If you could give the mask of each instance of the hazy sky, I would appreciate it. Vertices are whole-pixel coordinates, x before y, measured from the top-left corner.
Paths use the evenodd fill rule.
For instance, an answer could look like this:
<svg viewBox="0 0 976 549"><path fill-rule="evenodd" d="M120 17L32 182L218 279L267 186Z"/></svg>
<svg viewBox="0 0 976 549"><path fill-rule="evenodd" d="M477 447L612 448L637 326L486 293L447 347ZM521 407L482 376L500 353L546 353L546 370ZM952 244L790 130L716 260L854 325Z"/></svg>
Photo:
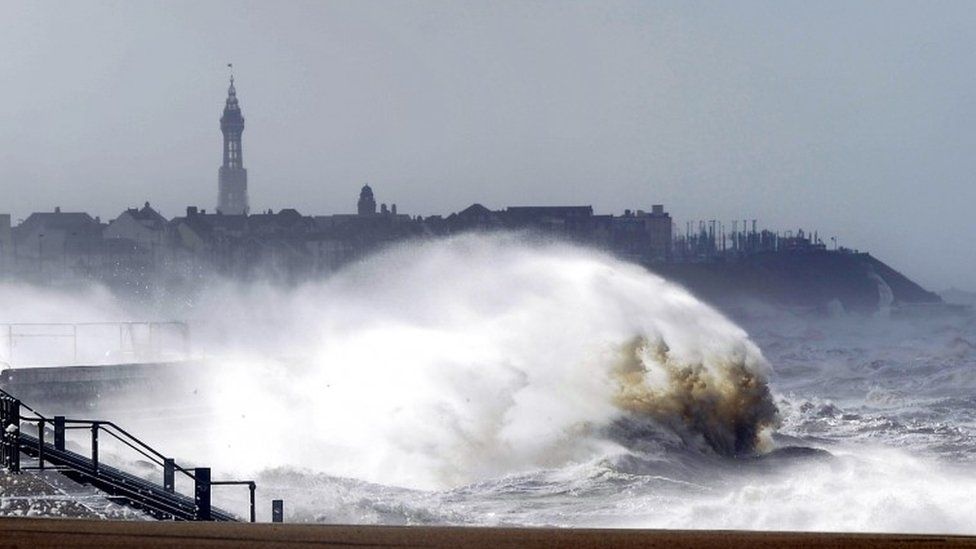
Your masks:
<svg viewBox="0 0 976 549"><path fill-rule="evenodd" d="M0 2L0 209L21 218L36 210L83 210L109 218L148 199L169 217L191 204L214 208L221 148L218 120L227 90L227 62L233 62L246 123L243 146L253 209L296 207L304 213L352 212L362 182L370 182L380 202L395 202L404 214L448 213L479 201L487 206L591 204L606 214L663 202L683 230L685 220L756 218L773 229L818 228L822 236L872 253L935 290L953 285L976 290L976 217L976 2L499 2L116 2Z"/></svg>

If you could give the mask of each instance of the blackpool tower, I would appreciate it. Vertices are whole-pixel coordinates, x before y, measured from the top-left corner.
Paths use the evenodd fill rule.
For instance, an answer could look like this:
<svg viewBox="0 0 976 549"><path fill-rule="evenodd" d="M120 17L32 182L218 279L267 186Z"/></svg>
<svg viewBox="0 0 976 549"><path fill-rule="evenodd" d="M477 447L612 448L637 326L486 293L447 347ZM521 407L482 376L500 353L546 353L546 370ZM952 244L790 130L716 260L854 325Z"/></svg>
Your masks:
<svg viewBox="0 0 976 549"><path fill-rule="evenodd" d="M249 209L247 189L247 171L243 166L242 135L244 127L244 120L236 94L233 75L231 77L225 107L220 121L220 125L223 136L223 162L218 175L218 200L217 211L226 215L237 215L246 214Z"/></svg>

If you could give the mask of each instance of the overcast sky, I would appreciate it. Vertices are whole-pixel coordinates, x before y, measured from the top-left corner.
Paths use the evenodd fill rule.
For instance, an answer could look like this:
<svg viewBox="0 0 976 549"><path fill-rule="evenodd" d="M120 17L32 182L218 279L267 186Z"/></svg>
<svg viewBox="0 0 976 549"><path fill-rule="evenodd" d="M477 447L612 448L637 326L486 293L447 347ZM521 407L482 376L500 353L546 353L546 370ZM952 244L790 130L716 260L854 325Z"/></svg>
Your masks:
<svg viewBox="0 0 976 549"><path fill-rule="evenodd" d="M847 246L867 250L931 288L976 288L976 187L976 2L498 2L116 2L0 2L0 209L21 218L36 210L84 210L107 219L148 199L167 216L179 215L189 203L214 208L221 149L218 121L227 89L227 62L233 62L246 125L243 144L253 209L296 207L305 214L353 212L360 185L370 182L380 202L396 203L403 214L449 213L479 201L487 206L592 204L602 214L664 203L682 229L686 220L756 218L773 229L813 228Z"/></svg>

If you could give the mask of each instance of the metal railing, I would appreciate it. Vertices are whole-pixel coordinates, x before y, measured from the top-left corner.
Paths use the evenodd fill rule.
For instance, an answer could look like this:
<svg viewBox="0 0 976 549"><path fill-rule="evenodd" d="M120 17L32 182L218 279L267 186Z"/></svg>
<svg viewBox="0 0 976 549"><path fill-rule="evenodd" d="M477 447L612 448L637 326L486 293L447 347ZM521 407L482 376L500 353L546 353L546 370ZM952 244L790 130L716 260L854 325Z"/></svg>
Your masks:
<svg viewBox="0 0 976 549"><path fill-rule="evenodd" d="M86 353L85 344L101 338L105 342L98 349L103 356L114 353L113 362L158 360L168 354L184 359L189 358L191 353L191 338L188 324L181 321L124 321L120 322L37 323L0 323L0 351L5 362L12 367L19 364L37 364L45 361L29 356L25 358L24 354L31 354L31 350L18 352L19 344L33 341L42 343L43 351L49 354L55 352L60 356L54 361L57 365L80 364L85 357L88 362L103 362L103 358L93 358L90 351ZM65 342L60 348L52 350L52 343ZM165 342L168 334L173 340L169 345ZM100 338L92 333L99 330ZM117 341L114 334L117 329Z"/></svg>
<svg viewBox="0 0 976 549"><path fill-rule="evenodd" d="M212 506L211 499L212 486L244 485L249 488L249 522L255 522L255 482L251 480L212 480L210 468L200 467L190 468L184 467L111 421L68 418L63 416L46 417L0 388L0 425L3 429L0 438L0 466L11 472L19 472L24 469L46 469L50 463L53 468L88 480L107 492L121 495L137 507L145 508L158 518L170 518L186 520L236 520L233 516ZM111 437L156 465L162 468L162 485L157 484L102 463L99 454L100 434ZM66 432L74 429L90 431L90 456L83 456L66 449ZM194 494L192 499L176 492L175 479L178 472L194 482ZM37 467L22 467L20 461L21 451L37 457ZM23 433L20 426L25 423L36 426L36 437ZM45 439L48 425L53 429L54 444L48 444ZM21 408L31 412L31 416L21 415Z"/></svg>

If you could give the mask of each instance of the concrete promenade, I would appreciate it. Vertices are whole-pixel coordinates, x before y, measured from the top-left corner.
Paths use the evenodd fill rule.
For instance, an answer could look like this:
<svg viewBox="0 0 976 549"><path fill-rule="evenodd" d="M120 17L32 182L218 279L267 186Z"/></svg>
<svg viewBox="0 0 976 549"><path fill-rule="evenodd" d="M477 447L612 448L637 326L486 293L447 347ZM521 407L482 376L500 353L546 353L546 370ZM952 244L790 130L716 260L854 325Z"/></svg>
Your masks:
<svg viewBox="0 0 976 549"><path fill-rule="evenodd" d="M976 547L976 537L851 534L772 533L721 531L666 531L521 528L405 527L381 526L340 526L293 524L244 524L104 521L57 519L0 518L0 548L90 547L94 548L137 547L143 549L166 548L291 548L320 546L334 548L520 548L633 548L748 547L757 549L787 547L825 548L850 547L860 548L879 547Z"/></svg>

